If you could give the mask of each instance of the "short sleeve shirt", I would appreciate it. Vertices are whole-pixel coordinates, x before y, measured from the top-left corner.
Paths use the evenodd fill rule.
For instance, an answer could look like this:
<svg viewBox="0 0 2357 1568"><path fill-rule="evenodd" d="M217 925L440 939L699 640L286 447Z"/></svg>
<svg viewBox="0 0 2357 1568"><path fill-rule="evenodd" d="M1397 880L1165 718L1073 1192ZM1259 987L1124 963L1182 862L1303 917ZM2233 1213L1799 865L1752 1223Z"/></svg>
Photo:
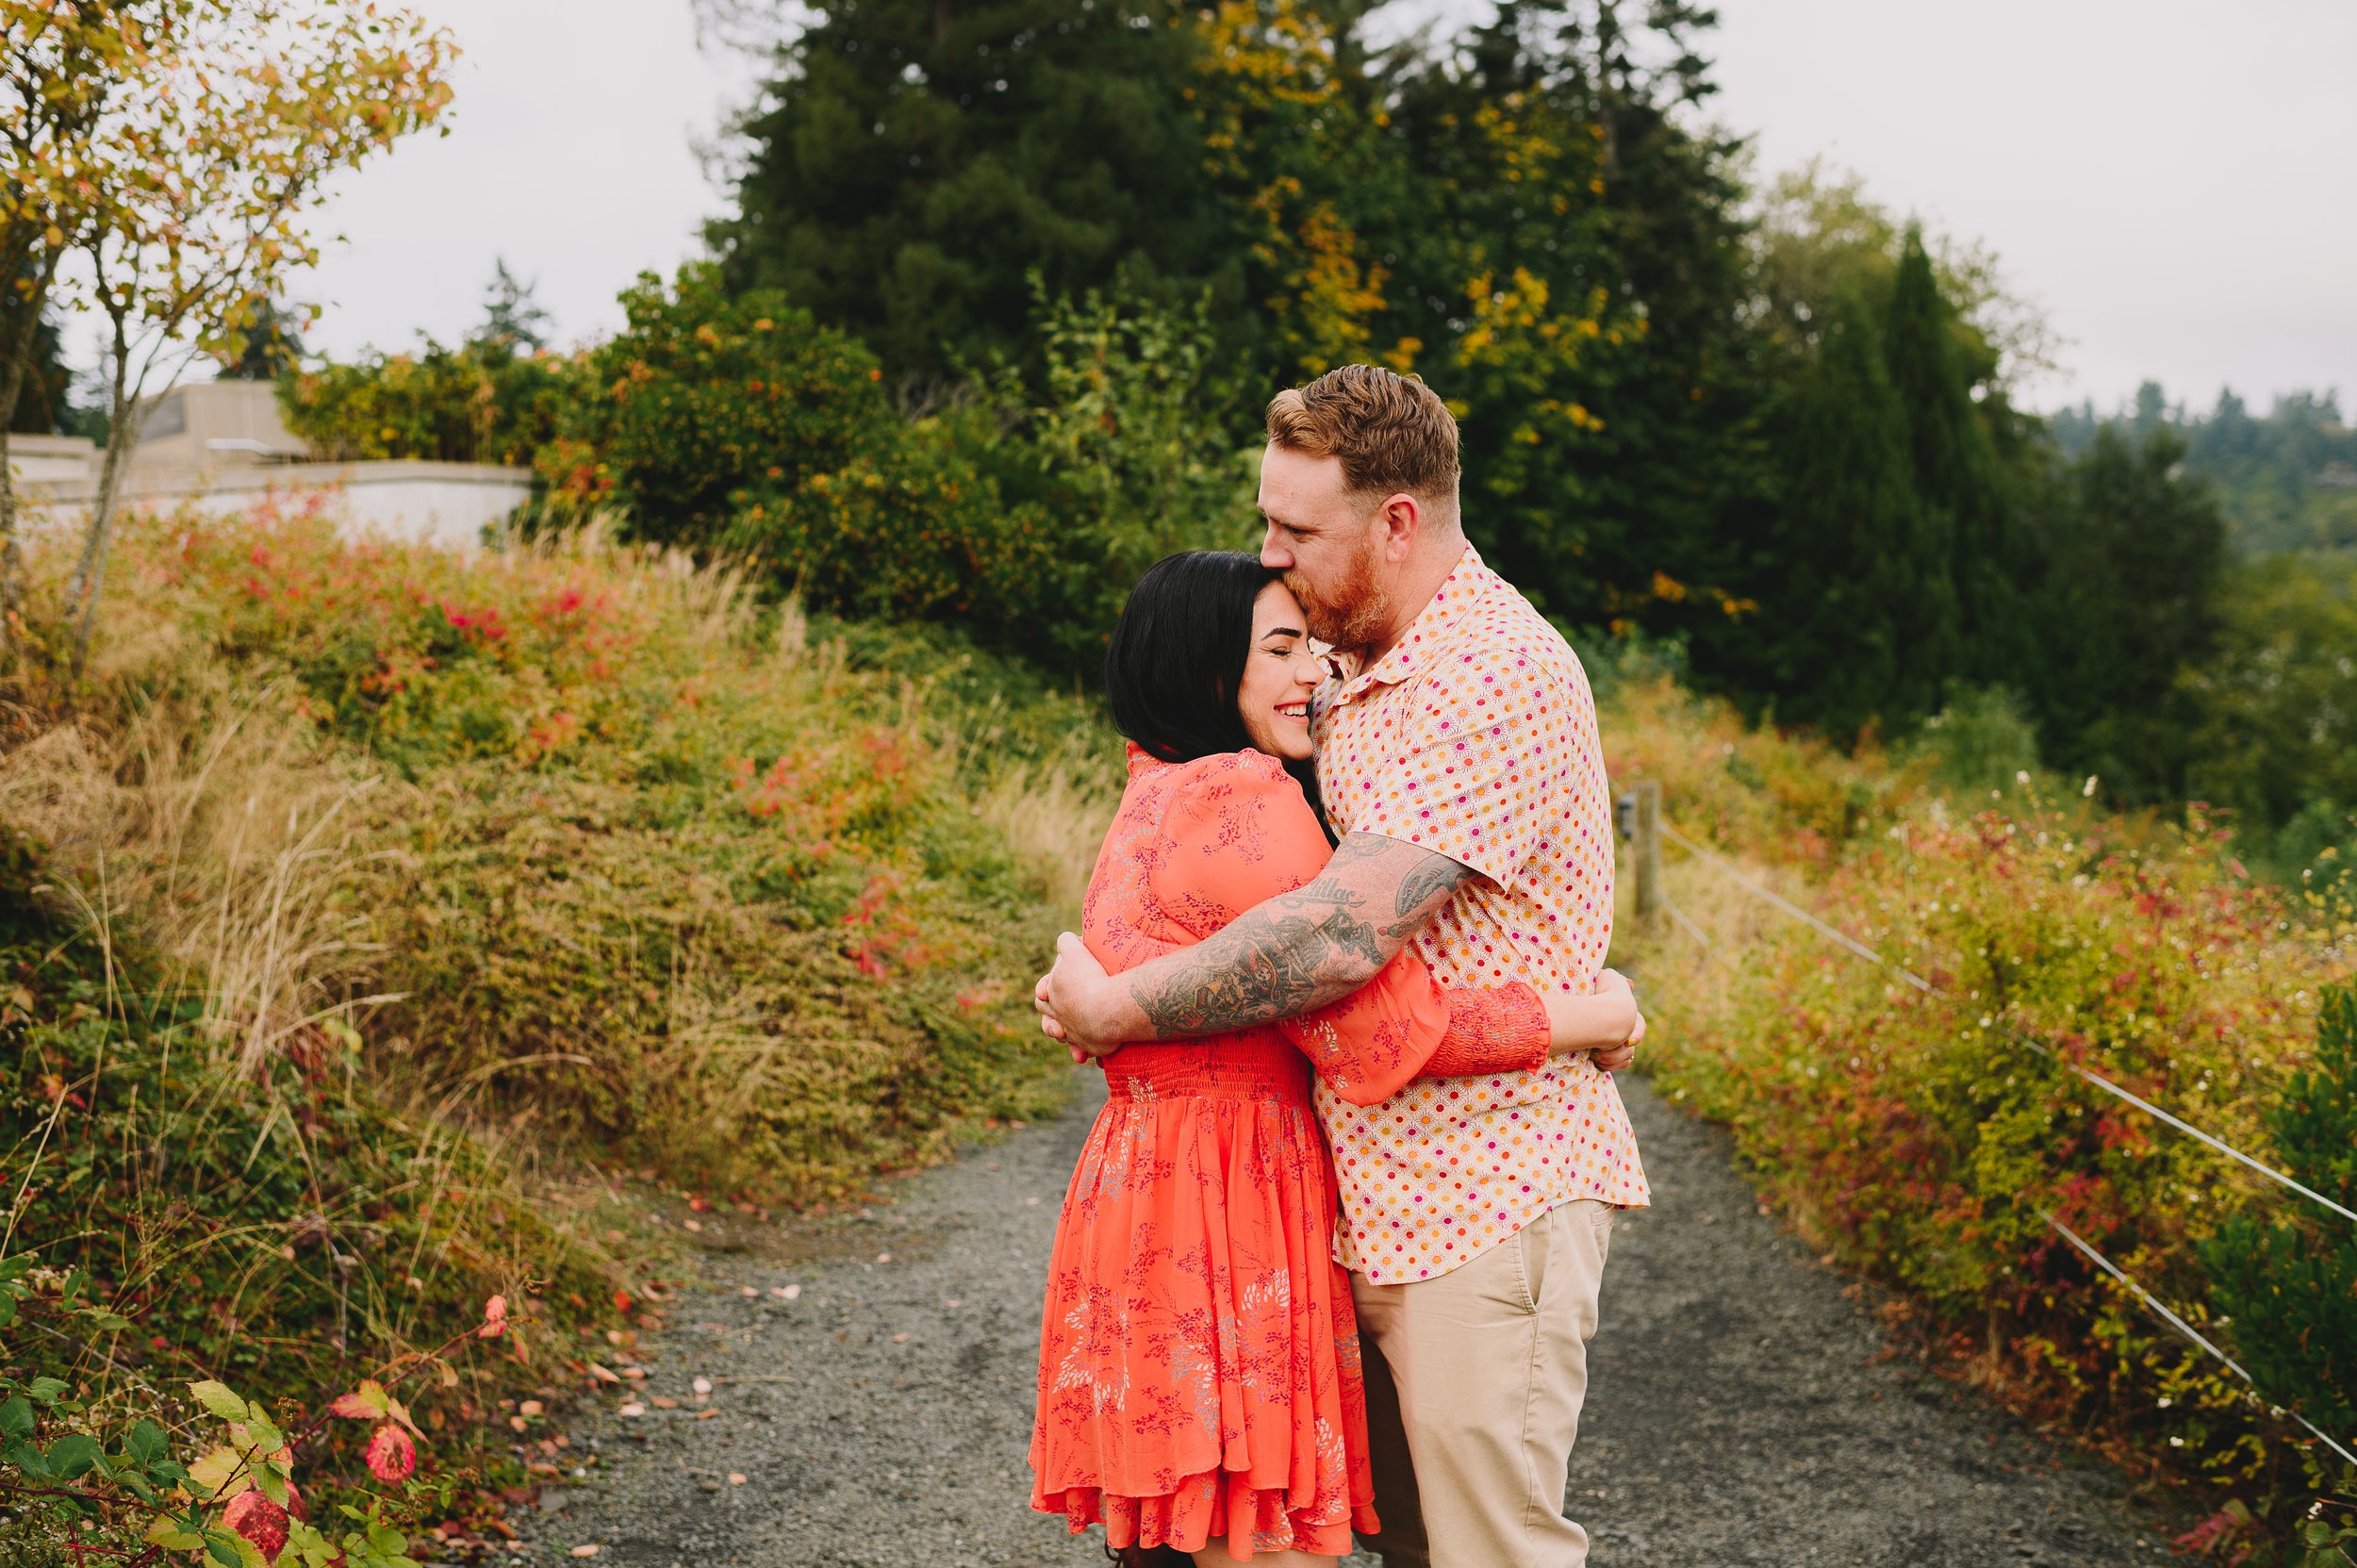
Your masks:
<svg viewBox="0 0 2357 1568"><path fill-rule="evenodd" d="M1363 670L1343 654L1312 702L1320 790L1336 831L1395 837L1449 857L1476 872L1414 940L1437 978L1455 987L1525 981L1541 989L1585 994L1607 960L1613 908L1613 821L1591 692L1577 658L1560 635L1471 549L1394 647ZM1562 1201L1588 1197L1628 1208L1650 1201L1635 1139L1612 1079L1583 1053L1525 1071L1415 1081L1384 1102L1360 1108L1319 1087L1318 1102L1332 1146L1343 1210L1335 1248L1338 1261L1380 1285L1441 1276L1488 1250Z"/></svg>

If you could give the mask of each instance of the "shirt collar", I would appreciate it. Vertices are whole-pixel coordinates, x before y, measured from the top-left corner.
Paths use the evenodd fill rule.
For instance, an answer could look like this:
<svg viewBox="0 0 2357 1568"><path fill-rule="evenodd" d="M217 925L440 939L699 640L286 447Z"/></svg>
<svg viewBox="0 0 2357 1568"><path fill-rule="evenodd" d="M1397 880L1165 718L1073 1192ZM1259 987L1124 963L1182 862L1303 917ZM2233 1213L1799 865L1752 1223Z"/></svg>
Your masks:
<svg viewBox="0 0 2357 1568"><path fill-rule="evenodd" d="M1410 678L1433 652L1442 644L1478 597L1491 575L1477 552L1468 543L1454 569L1393 647L1371 666L1361 668L1357 652L1331 651L1327 657L1339 684L1333 701L1348 701L1376 685L1399 684Z"/></svg>

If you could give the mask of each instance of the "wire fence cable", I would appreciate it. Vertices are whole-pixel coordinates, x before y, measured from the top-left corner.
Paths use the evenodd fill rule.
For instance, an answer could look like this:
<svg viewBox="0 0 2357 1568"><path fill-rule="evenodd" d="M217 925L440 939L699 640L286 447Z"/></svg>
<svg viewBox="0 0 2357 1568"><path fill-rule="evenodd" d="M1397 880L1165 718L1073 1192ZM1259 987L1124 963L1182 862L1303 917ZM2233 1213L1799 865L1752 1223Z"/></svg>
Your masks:
<svg viewBox="0 0 2357 1568"><path fill-rule="evenodd" d="M2233 1371L2273 1415L2290 1417L2318 1439L2344 1461L2357 1466L2357 1456L2296 1411L2267 1403L2248 1372L2212 1342L2053 1215L2040 1209L2040 1216L2072 1246L2134 1294L2139 1301L2184 1337Z"/></svg>

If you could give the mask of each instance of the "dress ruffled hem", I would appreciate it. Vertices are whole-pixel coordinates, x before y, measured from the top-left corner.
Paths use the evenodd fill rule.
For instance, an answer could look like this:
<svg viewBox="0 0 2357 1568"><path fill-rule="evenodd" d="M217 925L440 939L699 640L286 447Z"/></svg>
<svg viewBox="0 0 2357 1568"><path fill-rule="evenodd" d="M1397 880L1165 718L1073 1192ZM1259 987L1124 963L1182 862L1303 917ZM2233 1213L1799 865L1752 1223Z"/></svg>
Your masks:
<svg viewBox="0 0 2357 1568"><path fill-rule="evenodd" d="M1352 1533L1377 1534L1380 1526L1372 1504L1346 1508L1336 1499L1321 1498L1307 1507L1295 1507L1288 1490L1250 1488L1239 1473L1216 1472L1186 1478L1176 1492L1143 1497L1108 1494L1095 1487L1070 1487L1050 1494L1034 1489L1033 1510L1064 1517L1073 1535L1102 1524L1108 1547L1168 1545L1192 1554L1216 1540L1238 1560L1249 1560L1257 1554L1292 1550L1341 1558L1353 1551Z"/></svg>

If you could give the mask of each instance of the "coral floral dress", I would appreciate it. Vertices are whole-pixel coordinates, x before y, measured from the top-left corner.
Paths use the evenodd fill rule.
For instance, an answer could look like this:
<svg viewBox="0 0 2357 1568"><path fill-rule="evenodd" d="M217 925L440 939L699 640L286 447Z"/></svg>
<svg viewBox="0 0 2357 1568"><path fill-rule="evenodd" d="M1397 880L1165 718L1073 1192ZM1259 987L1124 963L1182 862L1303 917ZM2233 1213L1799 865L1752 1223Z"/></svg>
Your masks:
<svg viewBox="0 0 2357 1568"><path fill-rule="evenodd" d="M1375 1104L1415 1078L1534 1067L1548 1051L1544 1007L1529 986L1443 991L1413 952L1403 952L1358 994L1285 1023L1187 1041L1129 1045L1102 1059L1110 1088L1067 1190L1050 1261L1031 1456L1034 1509L1065 1516L1074 1533L1101 1521L1110 1546L1169 1544L1192 1553L1216 1538L1238 1559L1283 1549L1346 1555L1354 1529L1376 1530L1358 1341L1346 1274L1332 1260L1334 1178L1310 1094L1312 1067L1347 1099ZM1129 784L1085 899L1083 939L1115 974L1204 939L1258 903L1311 881L1331 851L1299 788L1273 757L1250 751L1166 765L1130 747Z"/></svg>

